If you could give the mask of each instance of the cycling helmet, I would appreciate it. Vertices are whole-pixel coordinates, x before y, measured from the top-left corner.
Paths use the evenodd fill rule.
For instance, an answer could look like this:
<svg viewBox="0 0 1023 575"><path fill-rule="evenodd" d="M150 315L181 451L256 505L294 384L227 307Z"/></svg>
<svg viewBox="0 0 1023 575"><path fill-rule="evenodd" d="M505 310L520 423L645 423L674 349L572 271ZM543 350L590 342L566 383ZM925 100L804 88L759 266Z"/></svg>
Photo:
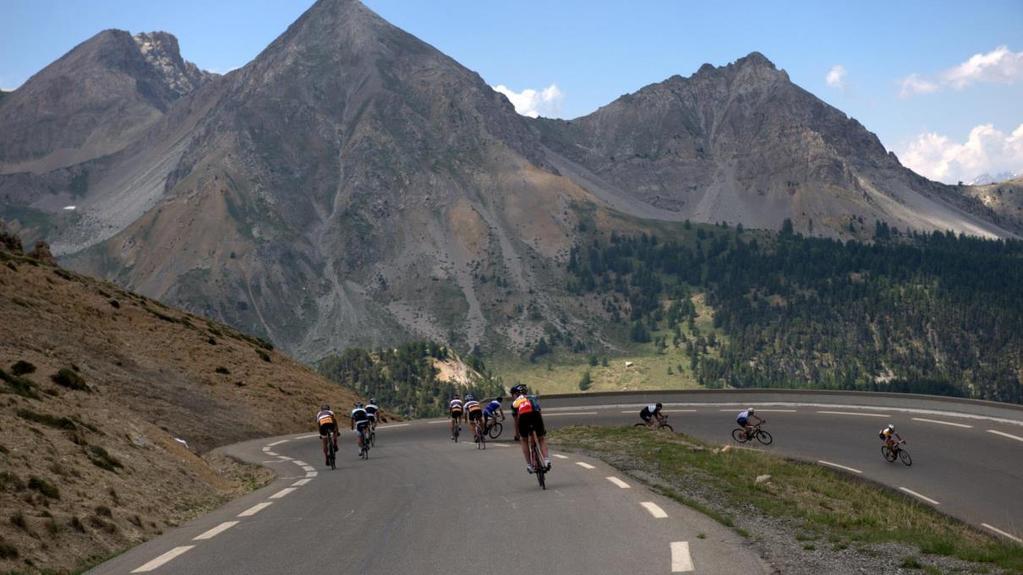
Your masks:
<svg viewBox="0 0 1023 575"><path fill-rule="evenodd" d="M657 402L656 404L656 408L659 409L661 409L663 407L661 402Z"/></svg>
<svg viewBox="0 0 1023 575"><path fill-rule="evenodd" d="M328 411L330 410L330 406L328 404L324 404L321 406L321 410L324 411Z"/></svg>
<svg viewBox="0 0 1023 575"><path fill-rule="evenodd" d="M376 403L376 399L375 398L372 398L368 400L370 404L374 404Z"/></svg>
<svg viewBox="0 0 1023 575"><path fill-rule="evenodd" d="M754 414L755 412L754 408L750 407L747 410L749 414Z"/></svg>
<svg viewBox="0 0 1023 575"><path fill-rule="evenodd" d="M888 424L888 429L892 430L893 432L895 429L895 428L894 424Z"/></svg>
<svg viewBox="0 0 1023 575"><path fill-rule="evenodd" d="M356 409L363 408L363 403L361 402L357 402L355 405Z"/></svg>
<svg viewBox="0 0 1023 575"><path fill-rule="evenodd" d="M465 396L466 401L474 401L475 399L474 395L470 393Z"/></svg>

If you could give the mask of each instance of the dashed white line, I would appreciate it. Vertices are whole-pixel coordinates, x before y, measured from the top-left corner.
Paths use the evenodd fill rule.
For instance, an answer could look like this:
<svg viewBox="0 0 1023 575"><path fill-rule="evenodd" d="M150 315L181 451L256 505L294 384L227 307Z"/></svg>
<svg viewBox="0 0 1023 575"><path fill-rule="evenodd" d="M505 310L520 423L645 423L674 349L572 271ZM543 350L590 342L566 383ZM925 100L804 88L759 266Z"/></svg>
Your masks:
<svg viewBox="0 0 1023 575"><path fill-rule="evenodd" d="M841 469L852 472L858 474L862 474L862 471L854 468L831 462L824 460L818 460L818 463L828 466Z"/></svg>
<svg viewBox="0 0 1023 575"><path fill-rule="evenodd" d="M941 504L937 501L905 487L899 487L899 490L922 500L936 506Z"/></svg>
<svg viewBox="0 0 1023 575"><path fill-rule="evenodd" d="M818 411L815 413L821 414L838 415L857 416L879 418L890 418L890 415L884 414L863 413L859 412L826 411Z"/></svg>
<svg viewBox="0 0 1023 575"><path fill-rule="evenodd" d="M303 435L296 438L297 439L304 439L319 438L320 436L318 433L317 434L313 434Z"/></svg>
<svg viewBox="0 0 1023 575"><path fill-rule="evenodd" d="M308 478L312 478L317 476L318 474L318 472L314 471L309 471L306 473L306 477Z"/></svg>
<svg viewBox="0 0 1023 575"><path fill-rule="evenodd" d="M560 459L569 459L569 457L561 454L553 454L553 457Z"/></svg>
<svg viewBox="0 0 1023 575"><path fill-rule="evenodd" d="M490 443L490 445L498 447L507 448L511 447L512 446L507 444L501 443Z"/></svg>
<svg viewBox="0 0 1023 575"><path fill-rule="evenodd" d="M1017 441L1023 442L1023 437L1018 436L996 430L988 429L987 432L1008 438L1013 439Z"/></svg>
<svg viewBox="0 0 1023 575"><path fill-rule="evenodd" d="M274 456L278 456L278 454L268 449L264 449L264 451L267 455Z"/></svg>
<svg viewBox="0 0 1023 575"><path fill-rule="evenodd" d="M797 413L799 410L791 409L757 409L756 412L759 413Z"/></svg>
<svg viewBox="0 0 1023 575"><path fill-rule="evenodd" d="M575 416L594 415L598 415L598 412L594 411L588 412L559 412L545 413L546 417L557 416Z"/></svg>
<svg viewBox="0 0 1023 575"><path fill-rule="evenodd" d="M956 423L938 420L923 418L913 417L912 419L916 421L938 424L943 425L969 429L974 427L972 425Z"/></svg>
<svg viewBox="0 0 1023 575"><path fill-rule="evenodd" d="M283 461L291 461L294 459L293 458L286 456L281 455L277 455L278 458Z"/></svg>
<svg viewBox="0 0 1023 575"><path fill-rule="evenodd" d="M308 463L298 460L294 460L293 463L299 466L305 467L308 466Z"/></svg>
<svg viewBox="0 0 1023 575"><path fill-rule="evenodd" d="M176 547L152 560L132 571L132 573L140 573L152 571L167 563L177 557L181 555L194 547L193 545Z"/></svg>
<svg viewBox="0 0 1023 575"><path fill-rule="evenodd" d="M1018 543L1023 544L1023 539L995 527L986 523L982 523L981 525L986 528L996 533L1012 540Z"/></svg>
<svg viewBox="0 0 1023 575"><path fill-rule="evenodd" d="M268 446L264 446L262 449L263 452L269 453L271 450L272 449Z"/></svg>
<svg viewBox="0 0 1023 575"><path fill-rule="evenodd" d="M576 462L576 466L577 465L585 469L591 470L596 468L594 466L584 462Z"/></svg>
<svg viewBox="0 0 1023 575"><path fill-rule="evenodd" d="M444 419L442 420L435 420L425 422L428 424L435 424L448 423L449 421L448 419Z"/></svg>
<svg viewBox="0 0 1023 575"><path fill-rule="evenodd" d="M296 487L305 485L309 482L310 482L312 478L306 478L298 480L291 485L292 487Z"/></svg>
<svg viewBox="0 0 1023 575"><path fill-rule="evenodd" d="M376 428L379 429L389 429L394 428L407 427L411 425L408 423L401 423L399 424L391 424L381 425Z"/></svg>
<svg viewBox="0 0 1023 575"><path fill-rule="evenodd" d="M289 441L288 439L283 439L285 440L281 440L268 444L268 447L272 447L285 443Z"/></svg>
<svg viewBox="0 0 1023 575"><path fill-rule="evenodd" d="M666 512L660 507L656 503L647 501L649 502L641 502L640 504L655 518L667 518L668 516Z"/></svg>
<svg viewBox="0 0 1023 575"><path fill-rule="evenodd" d="M253 506L239 514L238 517L249 517L254 515L258 513L262 510L272 505L272 502L263 502Z"/></svg>
<svg viewBox="0 0 1023 575"><path fill-rule="evenodd" d="M694 571L694 565L690 553L688 542L671 542L671 573L691 572Z"/></svg>
<svg viewBox="0 0 1023 575"><path fill-rule="evenodd" d="M612 483L620 488L625 489L629 489L630 485L624 481L614 476L610 476L605 478Z"/></svg>
<svg viewBox="0 0 1023 575"><path fill-rule="evenodd" d="M291 487L287 488L285 488L270 496L269 499L279 499L297 490Z"/></svg>
<svg viewBox="0 0 1023 575"><path fill-rule="evenodd" d="M193 538L193 540L205 540L210 539L238 524L238 521L227 521Z"/></svg>
<svg viewBox="0 0 1023 575"><path fill-rule="evenodd" d="M311 466L307 465L302 465L304 466L301 466L303 470L307 472L311 472L315 471L315 468Z"/></svg>

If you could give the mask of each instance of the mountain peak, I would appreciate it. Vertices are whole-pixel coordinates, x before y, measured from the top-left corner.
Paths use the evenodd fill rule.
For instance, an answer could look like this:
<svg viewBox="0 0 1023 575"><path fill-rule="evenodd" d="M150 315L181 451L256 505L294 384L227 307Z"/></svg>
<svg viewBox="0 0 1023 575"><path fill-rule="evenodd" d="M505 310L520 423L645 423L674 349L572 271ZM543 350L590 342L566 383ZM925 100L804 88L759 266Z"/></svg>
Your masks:
<svg viewBox="0 0 1023 575"><path fill-rule="evenodd" d="M734 63L738 67L766 67L772 69L776 69L775 64L761 53L757 51L753 51L746 56L739 59Z"/></svg>

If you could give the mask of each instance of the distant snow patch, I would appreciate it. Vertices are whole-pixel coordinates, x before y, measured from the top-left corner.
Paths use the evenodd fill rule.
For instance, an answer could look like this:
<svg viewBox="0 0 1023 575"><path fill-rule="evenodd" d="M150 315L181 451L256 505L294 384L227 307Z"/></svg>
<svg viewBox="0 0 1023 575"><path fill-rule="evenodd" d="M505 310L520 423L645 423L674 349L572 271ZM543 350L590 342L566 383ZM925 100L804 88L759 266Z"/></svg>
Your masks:
<svg viewBox="0 0 1023 575"><path fill-rule="evenodd" d="M554 83L540 91L529 88L516 92L503 85L494 86L494 90L506 96L513 105L517 113L524 116L535 118L540 116L547 117L559 117L562 103L564 99L564 94Z"/></svg>

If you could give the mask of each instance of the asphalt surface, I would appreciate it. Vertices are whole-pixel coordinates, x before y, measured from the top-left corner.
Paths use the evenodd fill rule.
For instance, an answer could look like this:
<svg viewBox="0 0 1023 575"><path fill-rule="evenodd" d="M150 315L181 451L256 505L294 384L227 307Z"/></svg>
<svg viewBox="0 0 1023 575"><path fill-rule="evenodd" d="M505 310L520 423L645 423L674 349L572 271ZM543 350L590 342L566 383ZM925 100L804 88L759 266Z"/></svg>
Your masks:
<svg viewBox="0 0 1023 575"><path fill-rule="evenodd" d="M309 572L348 573L629 573L633 572L764 573L769 571L737 535L700 514L655 494L597 461L570 454L555 459L545 492L525 470L520 450L505 438L480 451L470 442L451 443L444 423L424 421L379 429L378 444L366 462L358 459L351 432L343 435L338 470L324 469L318 438L308 435L258 440L224 448L230 454L274 468L280 476L272 484L98 566L88 573L244 573L248 575ZM666 394L543 399L547 427L577 424L619 425L636 422L641 404L660 398L676 430L726 445L739 407L753 404L766 418L775 443L763 449L798 458L841 465L964 520L1007 537L1023 538L1023 411L982 404L963 404L921 399L773 393L756 394ZM912 468L882 460L877 430L893 421L914 458ZM626 488L608 478L624 480Z"/></svg>

